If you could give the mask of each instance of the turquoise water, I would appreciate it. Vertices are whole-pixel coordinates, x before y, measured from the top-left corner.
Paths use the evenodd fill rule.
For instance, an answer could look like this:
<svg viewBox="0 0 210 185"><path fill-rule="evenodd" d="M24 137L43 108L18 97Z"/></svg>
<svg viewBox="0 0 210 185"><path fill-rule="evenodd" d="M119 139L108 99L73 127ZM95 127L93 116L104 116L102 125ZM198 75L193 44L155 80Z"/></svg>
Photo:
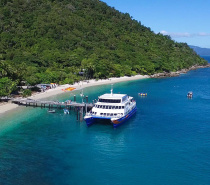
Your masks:
<svg viewBox="0 0 210 185"><path fill-rule="evenodd" d="M73 111L68 115L64 115L62 110L58 111L54 114L48 114L47 109L22 107L16 111L0 117L1 126L0 137L0 185L20 185L24 184L37 185L56 185L111 184L128 185L132 184L157 185L206 185L210 183L210 68L188 72L178 77L161 79L150 79L119 83L114 85L114 92L126 93L136 98L138 110L136 114L123 125L115 129L111 125L99 124L95 124L88 128L85 123L76 121L76 115ZM99 95L110 91L110 85L105 85L85 89L84 94L89 96L89 100L97 99ZM73 99L73 94L65 93L67 94L54 97L50 99L60 100ZM194 95L193 99L187 99L186 95L188 91L193 91ZM147 92L148 96L145 98L138 96L138 92ZM210 61L210 56L205 58Z"/></svg>

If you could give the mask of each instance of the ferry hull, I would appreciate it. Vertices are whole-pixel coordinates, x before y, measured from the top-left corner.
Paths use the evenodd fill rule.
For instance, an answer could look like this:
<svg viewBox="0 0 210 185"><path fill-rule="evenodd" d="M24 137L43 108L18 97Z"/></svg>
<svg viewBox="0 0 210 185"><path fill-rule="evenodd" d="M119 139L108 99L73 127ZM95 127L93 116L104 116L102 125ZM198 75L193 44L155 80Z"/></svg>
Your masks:
<svg viewBox="0 0 210 185"><path fill-rule="evenodd" d="M96 120L94 117L85 117L84 120L86 121L86 125L89 126L93 124Z"/></svg>
<svg viewBox="0 0 210 185"><path fill-rule="evenodd" d="M84 119L86 121L86 125L89 126L96 122L96 121L103 120L108 120L112 123L114 128L118 127L120 125L130 118L134 113L135 115L135 113L137 109L136 107L130 111L127 115L118 119L116 118L106 117L90 116L85 116Z"/></svg>
<svg viewBox="0 0 210 185"><path fill-rule="evenodd" d="M105 117L91 116L85 116L84 119L86 123L87 126L89 126L98 121L109 121L110 122L111 121L111 117Z"/></svg>
<svg viewBox="0 0 210 185"><path fill-rule="evenodd" d="M111 120L112 124L113 122L113 127L115 128L122 124L123 123L127 120L134 114L136 113L137 109L136 107L130 111L127 115L121 118L117 119L116 118L112 119Z"/></svg>

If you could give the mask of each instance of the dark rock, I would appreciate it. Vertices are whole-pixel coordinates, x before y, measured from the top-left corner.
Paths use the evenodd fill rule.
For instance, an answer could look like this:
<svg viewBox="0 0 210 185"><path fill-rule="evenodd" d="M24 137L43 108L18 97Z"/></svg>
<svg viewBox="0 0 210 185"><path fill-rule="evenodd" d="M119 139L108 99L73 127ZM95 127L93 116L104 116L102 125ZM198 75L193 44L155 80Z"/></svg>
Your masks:
<svg viewBox="0 0 210 185"><path fill-rule="evenodd" d="M206 64L208 65L202 66L195 65L191 67L188 69L183 69L179 71L175 72L167 72L157 73L149 76L152 78L158 78L173 77L178 76L183 73L186 73L191 70L195 70L201 68L209 68L210 66L210 64Z"/></svg>

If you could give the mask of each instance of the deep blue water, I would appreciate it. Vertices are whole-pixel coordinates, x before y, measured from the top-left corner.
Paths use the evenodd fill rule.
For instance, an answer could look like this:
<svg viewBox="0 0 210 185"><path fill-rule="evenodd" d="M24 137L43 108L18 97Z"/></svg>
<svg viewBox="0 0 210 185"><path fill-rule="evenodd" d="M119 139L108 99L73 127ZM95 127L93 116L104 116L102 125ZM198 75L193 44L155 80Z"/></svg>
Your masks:
<svg viewBox="0 0 210 185"><path fill-rule="evenodd" d="M114 92L126 93L136 98L138 110L136 114L128 121L123 125L115 129L111 125L99 124L95 124L88 128L85 123L76 121L76 115L73 111L68 115L64 115L62 109L54 114L48 114L46 109L34 108L27 108L23 107L13 112L0 117L0 185L21 185L25 184L36 185L81 185L85 184L98 185L111 184L128 185L133 184L154 185L205 185L210 184L210 68L191 71L178 77L161 79L150 79L119 83L114 85ZM89 96L89 100L96 99L100 95L110 91L110 85L105 85L85 89L84 94ZM50 98L56 100L65 100L73 97L73 94L67 93L66 94ZM187 99L186 95L188 91L193 91L194 95L192 99ZM148 96L144 98L138 96L138 92L147 92ZM210 61L210 56L205 58Z"/></svg>

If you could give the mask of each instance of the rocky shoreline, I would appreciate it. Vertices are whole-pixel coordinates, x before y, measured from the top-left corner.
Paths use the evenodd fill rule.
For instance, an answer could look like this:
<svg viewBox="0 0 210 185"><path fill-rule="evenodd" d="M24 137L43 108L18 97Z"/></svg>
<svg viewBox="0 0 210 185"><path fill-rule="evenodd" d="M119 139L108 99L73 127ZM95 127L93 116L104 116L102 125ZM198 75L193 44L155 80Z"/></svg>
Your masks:
<svg viewBox="0 0 210 185"><path fill-rule="evenodd" d="M159 78L172 77L179 76L181 74L189 72L187 71L195 70L201 68L209 68L210 66L210 64L206 64L208 65L202 66L195 65L187 69L183 69L179 71L173 72L167 72L157 73L149 76L152 78Z"/></svg>

